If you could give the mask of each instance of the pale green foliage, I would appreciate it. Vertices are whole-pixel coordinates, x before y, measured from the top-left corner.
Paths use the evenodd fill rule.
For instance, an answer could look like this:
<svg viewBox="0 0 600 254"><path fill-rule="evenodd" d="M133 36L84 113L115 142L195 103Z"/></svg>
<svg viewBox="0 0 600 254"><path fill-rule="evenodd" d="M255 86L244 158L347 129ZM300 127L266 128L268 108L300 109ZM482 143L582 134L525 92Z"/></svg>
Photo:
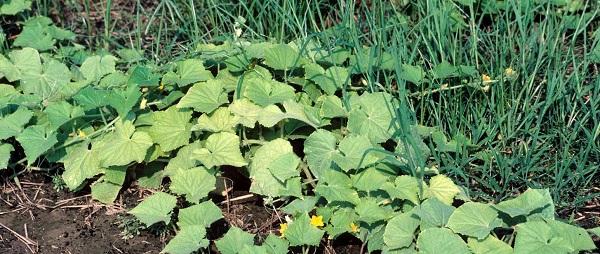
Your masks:
<svg viewBox="0 0 600 254"><path fill-rule="evenodd" d="M213 134L208 137L205 144L205 148L197 149L193 151L194 158L200 161L204 165L209 168L214 166L229 165L238 167L247 165L247 163L242 156L240 150L240 143L239 138L237 135L225 132Z"/></svg>
<svg viewBox="0 0 600 254"><path fill-rule="evenodd" d="M176 197L166 193L162 192L158 192L146 198L139 204L134 208L127 213L132 214L139 220L147 226L150 226L156 223L161 222L168 223L171 219L171 215L172 211L175 207L177 202Z"/></svg>
<svg viewBox="0 0 600 254"><path fill-rule="evenodd" d="M208 172L206 168L200 167L187 169L181 169L172 175L170 176L171 184L169 187L171 191L177 194L184 195L187 201L193 203L199 203L199 201L207 196L209 192L215 189L216 178Z"/></svg>

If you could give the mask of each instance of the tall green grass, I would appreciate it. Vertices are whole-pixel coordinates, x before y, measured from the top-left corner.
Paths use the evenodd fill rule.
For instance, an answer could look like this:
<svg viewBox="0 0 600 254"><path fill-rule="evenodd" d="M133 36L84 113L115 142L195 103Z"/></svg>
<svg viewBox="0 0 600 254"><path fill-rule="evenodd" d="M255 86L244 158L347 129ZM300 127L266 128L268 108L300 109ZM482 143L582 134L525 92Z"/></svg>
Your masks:
<svg viewBox="0 0 600 254"><path fill-rule="evenodd" d="M243 29L242 37L248 40L269 40L285 42L312 37L324 45L358 49L365 45L393 54L398 65L395 72L369 72L364 78L371 89L397 89L412 117L406 116L423 125L440 126L449 136L466 135L477 148L455 153L434 153L434 164L474 191L474 197L499 200L528 187L548 187L560 206L579 206L599 193L587 192L592 185L600 183L600 80L598 76L598 65L589 59L589 52L598 41L592 34L598 27L599 5L591 1L582 1L586 10L572 13L547 1L531 1L509 0L502 2L503 11L493 14L484 13L482 4L489 1L478 1L472 8L445 0L402 1L258 0L249 1L217 0L196 1L188 0L158 0L149 4L139 0L133 2L135 13L126 17L133 23L133 29L121 29L109 15L123 2L114 0L100 4L74 2L72 7L86 13L100 12L105 14L103 33L95 34L93 26L85 27L87 39L93 44L116 48L132 48L144 50L156 61L171 60L175 57L192 53L197 43L221 41L232 38L237 27ZM487 92L462 85L459 79L446 84L434 80L419 86L399 81L400 64L421 65L428 71L443 61L456 65L470 65L493 79L503 80L507 68L513 69L518 78L492 84ZM49 9L65 8L55 3L41 1L39 12L47 15ZM438 89L446 85L457 89L445 89L422 96L409 96L411 92Z"/></svg>

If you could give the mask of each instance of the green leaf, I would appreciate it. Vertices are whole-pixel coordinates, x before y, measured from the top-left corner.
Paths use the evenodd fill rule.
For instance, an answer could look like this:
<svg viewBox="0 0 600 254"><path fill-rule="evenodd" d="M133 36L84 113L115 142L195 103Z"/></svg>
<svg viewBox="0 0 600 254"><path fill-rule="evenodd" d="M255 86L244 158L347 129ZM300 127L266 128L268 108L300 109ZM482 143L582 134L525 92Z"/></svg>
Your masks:
<svg viewBox="0 0 600 254"><path fill-rule="evenodd" d="M137 86L131 85L126 88L125 90L117 89L110 90L105 98L109 105L115 109L121 117L125 117L138 102L142 94Z"/></svg>
<svg viewBox="0 0 600 254"><path fill-rule="evenodd" d="M474 237L481 240L487 237L493 229L502 225L502 221L498 217L498 212L493 209L491 205L471 202L467 202L455 210L450 217L448 221L447 227L458 233L468 236Z"/></svg>
<svg viewBox="0 0 600 254"><path fill-rule="evenodd" d="M282 208L282 209L285 213L290 214L295 216L302 213L307 213L313 210L318 200L318 198L314 196L306 196L306 197L295 199L291 202Z"/></svg>
<svg viewBox="0 0 600 254"><path fill-rule="evenodd" d="M353 233L351 226L353 223L358 224L356 221L358 216L353 209L347 208L344 208L337 210L334 213L333 212L329 221L330 222L325 228L329 236L335 238L341 234L348 232Z"/></svg>
<svg viewBox="0 0 600 254"><path fill-rule="evenodd" d="M435 78L439 79L443 79L451 77L456 77L458 74L458 68L451 64L446 61L444 61L432 68L432 72Z"/></svg>
<svg viewBox="0 0 600 254"><path fill-rule="evenodd" d="M280 238L272 234L269 234L264 242L262 246L264 246L265 247L268 254L274 254L287 253L289 244L286 240Z"/></svg>
<svg viewBox="0 0 600 254"><path fill-rule="evenodd" d="M40 96L44 99L48 99L59 93L67 84L71 79L71 73L65 64L53 59L45 61L42 65L40 56L37 50L30 48L23 48L25 49L11 51L9 55L19 73L18 77L21 79L20 88L24 94L32 94ZM18 74L14 74L15 78Z"/></svg>
<svg viewBox="0 0 600 254"><path fill-rule="evenodd" d="M213 223L223 217L221 210L211 201L205 201L205 202L182 209L179 210L178 219L177 225L181 228L193 226L200 226L208 228Z"/></svg>
<svg viewBox="0 0 600 254"><path fill-rule="evenodd" d="M359 220L364 222L368 224L372 224L378 222L386 220L390 215L389 210L386 209L380 206L375 198L361 198L360 202L357 205L355 209L357 214L359 215Z"/></svg>
<svg viewBox="0 0 600 254"><path fill-rule="evenodd" d="M140 87L155 87L159 85L160 75L153 73L152 69L147 66L139 65L131 70L131 74L126 84L131 84L136 85Z"/></svg>
<svg viewBox="0 0 600 254"><path fill-rule="evenodd" d="M330 132L325 130L317 130L309 135L309 137L305 140L304 145L304 151L308 165L312 173L318 178L322 175L324 171L330 170L332 167L334 157L339 155L339 151L336 150L336 146L337 140L335 136Z"/></svg>
<svg viewBox="0 0 600 254"><path fill-rule="evenodd" d="M148 134L151 136L153 141L159 144L161 148L164 152L168 152L188 144L191 137L191 129L192 125L190 122L192 115L192 111L178 109L174 107L171 107L164 111L153 112L152 115L153 121L152 125L148 130Z"/></svg>
<svg viewBox="0 0 600 254"><path fill-rule="evenodd" d="M217 109L209 115L204 114L199 117L198 122L192 129L194 132L199 130L203 131L216 132L226 132L235 133L235 128L238 123L240 118L232 113L229 108L223 107Z"/></svg>
<svg viewBox="0 0 600 254"><path fill-rule="evenodd" d="M32 2L29 0L8 0L3 2L0 6L0 15L14 15L20 12L27 10L31 10L31 6Z"/></svg>
<svg viewBox="0 0 600 254"><path fill-rule="evenodd" d="M220 239L214 242L220 253L225 254L235 254L242 250L246 245L250 245L250 246L254 245L254 235L246 232L236 227L231 227L227 233Z"/></svg>
<svg viewBox="0 0 600 254"><path fill-rule="evenodd" d="M305 69L305 78L314 82L328 95L334 95L336 91L342 88L349 79L349 73L347 69L342 67L335 66L331 67L326 70L319 65L314 63L304 65Z"/></svg>
<svg viewBox="0 0 600 254"><path fill-rule="evenodd" d="M491 235L490 235L483 239L484 240L479 240L475 238L468 238L467 244L471 251L475 254L509 254L513 253L512 247L508 244L502 241Z"/></svg>
<svg viewBox="0 0 600 254"><path fill-rule="evenodd" d="M126 165L134 161L140 163L144 161L147 151L153 144L151 137L146 132L136 131L131 121L117 121L115 125L115 131L106 136L96 144L96 148L102 167Z"/></svg>
<svg viewBox="0 0 600 254"><path fill-rule="evenodd" d="M91 193L93 198L105 204L112 204L117 197L119 192L123 185L118 185L110 182L98 181L91 185Z"/></svg>
<svg viewBox="0 0 600 254"><path fill-rule="evenodd" d="M189 89L186 94L179 102L176 107L179 108L192 108L196 111L206 113L210 113L221 105L229 102L227 94L224 89L222 84L215 80L210 80L206 82L201 82L196 84Z"/></svg>
<svg viewBox="0 0 600 254"><path fill-rule="evenodd" d="M410 82L420 85L423 81L425 77L425 73L421 67L419 66L415 66L406 64L402 64L402 71L399 76L401 78Z"/></svg>
<svg viewBox="0 0 600 254"><path fill-rule="evenodd" d="M291 246L298 246L305 245L318 246L325 232L310 224L310 219L307 214L303 214L297 218L293 221L289 223L288 228L285 233L285 237L289 242Z"/></svg>
<svg viewBox="0 0 600 254"><path fill-rule="evenodd" d="M37 125L33 125L28 127L19 134L16 138L24 149L28 164L30 165L40 156L46 152L51 148L58 142L57 137L57 133L49 131L43 126Z"/></svg>
<svg viewBox="0 0 600 254"><path fill-rule="evenodd" d="M110 103L106 100L109 96L109 92L105 90L100 90L89 86L82 89L76 94L73 97L79 106L80 105L85 110L89 110L105 106Z"/></svg>
<svg viewBox="0 0 600 254"><path fill-rule="evenodd" d="M17 135L23 131L25 125L29 122L33 115L33 112L24 107L19 107L14 113L7 115L3 116L0 120L0 140L8 139Z"/></svg>
<svg viewBox="0 0 600 254"><path fill-rule="evenodd" d="M195 167L199 165L197 161L193 159L189 159L193 157L193 151L202 148L202 144L200 142L196 142L180 148L176 156L170 159L167 165L164 169L164 175L171 175L177 172L181 169L187 169Z"/></svg>
<svg viewBox="0 0 600 254"><path fill-rule="evenodd" d="M389 139L395 131L393 116L395 115L396 104L390 95L386 93L365 93L359 97L357 103L352 105L352 109L348 116L348 130L353 133L366 136L373 143L382 143Z"/></svg>
<svg viewBox="0 0 600 254"><path fill-rule="evenodd" d="M266 143L256 150L255 154L249 167L251 182L250 192L273 197L277 197L287 195L302 196L300 190L288 189L288 181L299 181L299 172L297 169L300 159L294 154L292 146L288 141L281 139L276 139ZM289 179L295 177L295 179Z"/></svg>
<svg viewBox="0 0 600 254"><path fill-rule="evenodd" d="M213 134L208 137L205 144L205 148L197 149L193 151L194 158L198 160L208 168L215 166L229 165L237 167L245 166L247 164L242 155L240 149L240 141L238 136L234 134L225 132Z"/></svg>
<svg viewBox="0 0 600 254"><path fill-rule="evenodd" d="M65 157L61 161L64 165L64 171L62 175L63 180L68 188L71 190L77 189L85 180L103 172L103 170L100 166L97 153L95 149L89 147L89 142L82 142L69 149Z"/></svg>
<svg viewBox="0 0 600 254"><path fill-rule="evenodd" d="M189 254L198 250L202 248L208 247L209 241L205 239L206 231L204 227L200 226L190 226L181 229L174 238L169 241L169 242L161 252L161 253L178 254Z"/></svg>
<svg viewBox="0 0 600 254"><path fill-rule="evenodd" d="M108 74L116 72L116 69L115 69L117 58L111 55L104 55L100 56L96 54L95 56L91 56L87 58L81 65L80 70L84 77L88 80L92 81L96 81Z"/></svg>
<svg viewBox="0 0 600 254"><path fill-rule="evenodd" d="M512 217L515 217L523 215L530 215L534 211L540 211L540 215L544 218L550 220L554 219L554 204L548 189L528 189L522 194L515 198L498 203L494 207L500 211L507 214Z"/></svg>
<svg viewBox="0 0 600 254"><path fill-rule="evenodd" d="M53 48L56 41L49 32L50 28L48 21L44 21L49 18L45 17L34 17L26 21L21 32L15 40L13 44L14 46L35 48L36 49L42 51L48 50ZM2 7L0 7L0 12L2 11Z"/></svg>
<svg viewBox="0 0 600 254"><path fill-rule="evenodd" d="M316 113L316 109L291 100L283 101L283 106L286 112L282 112L278 106L274 105L270 105L262 109L258 116L258 120L260 124L266 127L272 127L279 122L284 119L295 119L303 122L309 125L314 128L317 128L322 125L321 121L318 117Z"/></svg>
<svg viewBox="0 0 600 254"><path fill-rule="evenodd" d="M15 151L14 150L13 146L10 144L6 144L0 143L0 170L5 169L7 168L9 160L10 160L11 156L11 152Z"/></svg>
<svg viewBox="0 0 600 254"><path fill-rule="evenodd" d="M209 173L206 168L198 167L184 170L180 170L176 173L170 176L171 182L169 187L172 192L177 194L184 195L187 201L193 203L199 203L200 200L208 196L209 192L215 189L216 180L215 176Z"/></svg>
<svg viewBox="0 0 600 254"><path fill-rule="evenodd" d="M391 249L397 249L410 246L415 238L415 231L419 225L419 220L417 216L412 212L397 214L395 217L388 221L383 237L384 243Z"/></svg>
<svg viewBox="0 0 600 254"><path fill-rule="evenodd" d="M334 162L342 169L347 172L352 169L356 169L365 168L377 162L379 159L374 151L370 150L375 148L371 143L367 137L363 136L352 135L348 135L341 140L339 144L339 151L344 155L342 156L338 155L333 158Z"/></svg>
<svg viewBox="0 0 600 254"><path fill-rule="evenodd" d="M448 253L458 254L465 253L470 253L466 243L457 235L453 233L449 229L441 228L430 228L422 231L419 235L417 242L417 246L419 250L419 253L427 254Z"/></svg>
<svg viewBox="0 0 600 254"><path fill-rule="evenodd" d="M279 44L269 47L264 50L264 63L268 66L274 69L279 70L289 70L296 67L300 65L300 56L297 50L288 45L284 44Z"/></svg>
<svg viewBox="0 0 600 254"><path fill-rule="evenodd" d="M454 184L451 179L443 175L436 175L430 179L429 183L429 187L424 195L427 197L434 197L446 204L452 204L454 198L460 191L457 185Z"/></svg>
<svg viewBox="0 0 600 254"><path fill-rule="evenodd" d="M178 63L177 68L177 84L181 87L194 83L202 81L206 81L213 78L211 72L205 69L203 64L201 60L197 59L188 59Z"/></svg>
<svg viewBox="0 0 600 254"><path fill-rule="evenodd" d="M322 117L330 118L341 117L346 117L347 115L348 114L343 106L342 102L340 98L332 95L333 96L325 96L321 105L320 110L319 112Z"/></svg>
<svg viewBox="0 0 600 254"><path fill-rule="evenodd" d="M600 237L600 227L595 227L597 228L588 229L588 231L594 234L599 237Z"/></svg>
<svg viewBox="0 0 600 254"><path fill-rule="evenodd" d="M287 84L279 82L275 80L269 80L261 78L256 77L252 77L245 80L243 84L244 86L244 96L260 106L265 107L272 104L281 103L288 100L293 99L295 95L295 89Z"/></svg>
<svg viewBox="0 0 600 254"><path fill-rule="evenodd" d="M156 223L161 222L168 224L171 219L171 211L176 207L177 198L169 194L162 192L157 192L152 195L146 198L139 204L134 208L127 213L134 215L138 220L148 226L150 226Z"/></svg>
<svg viewBox="0 0 600 254"><path fill-rule="evenodd" d="M406 175L401 175L403 176L398 176L395 180L393 185L388 188L382 188L387 191L391 198L403 199L410 201L414 204L419 204L419 188L418 179L414 177Z"/></svg>
<svg viewBox="0 0 600 254"><path fill-rule="evenodd" d="M57 129L64 124L73 119L84 115L84 111L81 107L72 105L65 101L59 101L61 102L54 103L48 106L44 111L48 117L49 121L54 128Z"/></svg>
<svg viewBox="0 0 600 254"><path fill-rule="evenodd" d="M454 212L455 208L442 202L435 198L430 198L425 201L418 207L417 214L421 218L421 222L420 226L422 230L426 228L437 227L445 227L452 213Z"/></svg>
<svg viewBox="0 0 600 254"><path fill-rule="evenodd" d="M559 221L555 220L550 220L546 222L551 227L553 232L557 235L568 241L570 245L576 250L576 252L587 250L595 250L596 247L592 239L585 229Z"/></svg>
<svg viewBox="0 0 600 254"><path fill-rule="evenodd" d="M568 240L564 238L549 225L543 221L532 221L523 223L516 226L516 237L514 247L515 254L524 253L545 253L549 254L556 253L571 253L575 251L575 249Z"/></svg>
<svg viewBox="0 0 600 254"><path fill-rule="evenodd" d="M254 128L262 109L261 107L253 103L246 98L243 98L239 100L234 100L229 106L229 108L234 115L238 118L239 123L246 127L250 128Z"/></svg>
<svg viewBox="0 0 600 254"><path fill-rule="evenodd" d="M369 168L365 169L356 174L351 176L353 181L353 185L357 190L366 191L376 191L380 190L385 183L389 180L389 176L385 174L379 169L374 167Z"/></svg>

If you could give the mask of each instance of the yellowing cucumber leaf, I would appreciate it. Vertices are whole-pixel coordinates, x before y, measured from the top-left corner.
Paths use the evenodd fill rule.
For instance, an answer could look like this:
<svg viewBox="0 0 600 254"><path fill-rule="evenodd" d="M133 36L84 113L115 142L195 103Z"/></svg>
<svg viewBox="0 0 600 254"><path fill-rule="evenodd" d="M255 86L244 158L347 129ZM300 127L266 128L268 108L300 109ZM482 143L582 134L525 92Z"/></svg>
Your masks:
<svg viewBox="0 0 600 254"><path fill-rule="evenodd" d="M11 114L4 116L0 118L0 140L9 139L7 138L13 137L17 135L23 131L25 125L29 122L33 115L33 113L25 107L19 107L16 111Z"/></svg>
<svg viewBox="0 0 600 254"><path fill-rule="evenodd" d="M419 253L428 254L446 253L461 254L466 254L471 253L468 248L466 243L459 236L455 234L450 230L445 228L430 228L422 231L419 235L417 241L417 246L419 250Z"/></svg>
<svg viewBox="0 0 600 254"><path fill-rule="evenodd" d="M212 223L224 217L223 216L221 210L211 201L207 201L179 210L178 219L177 225L182 228L193 226L201 226L206 228L210 227Z"/></svg>
<svg viewBox="0 0 600 254"><path fill-rule="evenodd" d="M308 214L303 214L297 218L293 221L289 223L288 228L285 232L285 237L289 242L291 246L299 246L303 245L318 246L325 232L322 230L312 225L308 216Z"/></svg>
<svg viewBox="0 0 600 254"><path fill-rule="evenodd" d="M148 227L154 224L159 222L163 222L168 224L171 219L171 211L175 208L177 200L175 196L162 192L157 192L152 195L146 198L139 204L134 208L127 213L132 214Z"/></svg>
<svg viewBox="0 0 600 254"><path fill-rule="evenodd" d="M475 238L468 238L467 243L470 250L475 254L510 254L514 253L512 247L508 244L491 235L490 235L483 239L484 240L479 240Z"/></svg>
<svg viewBox="0 0 600 254"><path fill-rule="evenodd" d="M246 232L236 227L231 227L227 233L220 239L214 242L220 253L225 254L236 254L241 251L244 247L248 245L250 246L254 245L254 235Z"/></svg>
<svg viewBox="0 0 600 254"><path fill-rule="evenodd" d="M24 149L28 164L30 165L40 156L46 152L51 148L58 142L57 137L57 133L48 130L46 127L38 125L33 125L28 127L19 134L16 138Z"/></svg>
<svg viewBox="0 0 600 254"><path fill-rule="evenodd" d="M0 170L5 169L6 169L11 156L11 152L15 150L11 144L6 144L0 143Z"/></svg>
<svg viewBox="0 0 600 254"><path fill-rule="evenodd" d="M184 195L187 201L193 203L199 203L201 199L207 197L209 192L215 189L216 180L215 176L209 173L205 167L197 167L195 168L181 170L170 176L171 182L169 187L172 192L177 194Z"/></svg>
<svg viewBox="0 0 600 254"><path fill-rule="evenodd" d="M269 105L283 102L294 98L295 94L295 89L287 84L272 80L265 79L256 77L252 77L245 80L243 84L244 96L260 106L265 107Z"/></svg>
<svg viewBox="0 0 600 254"><path fill-rule="evenodd" d="M164 152L168 152L188 144L191 137L191 129L192 125L190 121L192 117L192 112L188 110L184 110L173 107L170 107L166 110L152 113L153 122L148 132L154 142L158 143Z"/></svg>
<svg viewBox="0 0 600 254"><path fill-rule="evenodd" d="M206 229L202 226L190 226L181 229L174 238L169 241L169 242L161 252L161 253L178 254L189 254L194 252L202 248L208 247L209 241L205 238L206 234Z"/></svg>
<svg viewBox="0 0 600 254"><path fill-rule="evenodd" d="M136 131L131 121L117 121L115 125L115 131L109 134L95 144L96 146L96 150L101 161L101 165L104 167L126 165L134 161L140 163L144 161L147 151L153 144L151 137L146 132Z"/></svg>
<svg viewBox="0 0 600 254"><path fill-rule="evenodd" d="M229 165L237 167L245 166L247 164L242 155L240 149L240 141L238 136L234 134L225 132L213 134L206 139L205 148L197 149L193 151L194 158L200 161L204 165L209 168L216 166Z"/></svg>
<svg viewBox="0 0 600 254"><path fill-rule="evenodd" d="M448 221L447 227L458 233L468 236L474 237L481 240L487 237L493 229L502 225L502 221L498 217L498 212L493 209L491 205L471 202L467 202L459 207L453 212Z"/></svg>
<svg viewBox="0 0 600 254"><path fill-rule="evenodd" d="M206 113L210 113L221 105L229 102L228 99L227 94L224 89L222 84L218 81L214 80L208 80L210 81L197 83L188 90L185 96L181 99L177 105L177 108L192 108L196 111Z"/></svg>
<svg viewBox="0 0 600 254"><path fill-rule="evenodd" d="M108 74L116 72L116 69L115 69L117 58L111 55L102 55L104 56L94 55L96 56L91 56L85 59L80 68L81 72L86 79L92 81L96 81Z"/></svg>
<svg viewBox="0 0 600 254"><path fill-rule="evenodd" d="M451 204L454 198L460 191L457 185L454 184L451 179L443 175L436 175L430 179L429 186L426 191L426 197L434 197L446 204Z"/></svg>

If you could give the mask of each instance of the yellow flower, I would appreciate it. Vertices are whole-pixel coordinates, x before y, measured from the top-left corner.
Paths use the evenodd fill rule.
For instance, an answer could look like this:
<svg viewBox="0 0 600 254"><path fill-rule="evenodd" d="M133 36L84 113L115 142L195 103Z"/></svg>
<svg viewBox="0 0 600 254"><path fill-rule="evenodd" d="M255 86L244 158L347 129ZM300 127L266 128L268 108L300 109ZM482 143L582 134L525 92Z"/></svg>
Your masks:
<svg viewBox="0 0 600 254"><path fill-rule="evenodd" d="M321 216L317 216L313 215L310 220L310 224L316 227L322 227L324 226L323 217Z"/></svg>
<svg viewBox="0 0 600 254"><path fill-rule="evenodd" d="M485 82L489 82L491 81L491 77L485 74L482 74L482 81Z"/></svg>
<svg viewBox="0 0 600 254"><path fill-rule="evenodd" d="M147 104L147 100L146 98L142 98L141 102L140 103L140 107L138 107L142 110L146 108Z"/></svg>
<svg viewBox="0 0 600 254"><path fill-rule="evenodd" d="M350 226L350 232L354 233L358 233L360 230L360 229L355 223L351 223Z"/></svg>
<svg viewBox="0 0 600 254"><path fill-rule="evenodd" d="M509 67L505 69L505 75L508 76L512 76L516 73L515 72L511 67Z"/></svg>
<svg viewBox="0 0 600 254"><path fill-rule="evenodd" d="M281 223L280 226L279 232L281 235L281 237L284 237L285 236L285 232L286 232L288 228L288 224L286 223Z"/></svg>
<svg viewBox="0 0 600 254"><path fill-rule="evenodd" d="M160 87L159 85L159 90L162 91L163 91L165 87L163 83L161 81Z"/></svg>
<svg viewBox="0 0 600 254"><path fill-rule="evenodd" d="M86 133L83 131L79 129L78 128L77 135L77 136L81 138L85 138L86 137Z"/></svg>

